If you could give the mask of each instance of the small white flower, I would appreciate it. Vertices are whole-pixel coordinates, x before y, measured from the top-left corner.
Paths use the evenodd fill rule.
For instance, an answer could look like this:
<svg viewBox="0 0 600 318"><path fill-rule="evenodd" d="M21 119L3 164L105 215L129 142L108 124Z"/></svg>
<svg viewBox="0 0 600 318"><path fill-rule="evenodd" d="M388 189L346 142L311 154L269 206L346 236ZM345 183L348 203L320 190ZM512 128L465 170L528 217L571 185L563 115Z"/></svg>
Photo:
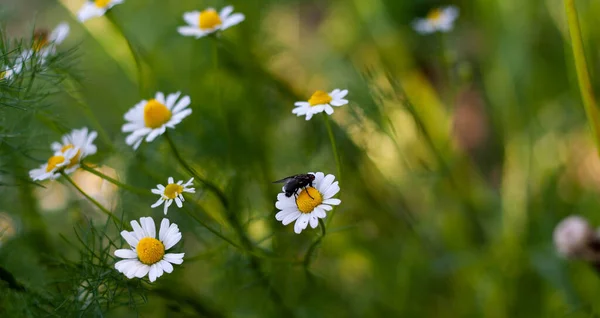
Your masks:
<svg viewBox="0 0 600 318"><path fill-rule="evenodd" d="M103 16L107 10L111 9L114 5L120 4L124 2L124 0L95 0L91 1L87 1L79 11L78 14L78 18L81 23L91 18Z"/></svg>
<svg viewBox="0 0 600 318"><path fill-rule="evenodd" d="M71 162L77 154L77 148L70 148L64 152L58 153L48 159L47 163L42 164L39 168L30 170L29 174L33 181L40 181L48 179L55 179L60 176L60 172L66 167L68 167Z"/></svg>
<svg viewBox="0 0 600 318"><path fill-rule="evenodd" d="M122 132L132 132L126 139L126 143L133 146L136 150L145 138L146 142L151 142L157 137L165 132L166 128L172 129L186 117L192 113L191 109L186 107L190 105L191 101L189 96L184 96L177 102L181 92L170 94L165 98L163 92L157 92L154 99L148 100L143 100L137 104L124 115L124 119L128 122L122 126Z"/></svg>
<svg viewBox="0 0 600 318"><path fill-rule="evenodd" d="M10 80L14 75L18 73L18 72L15 72L14 68L11 68L7 66L4 69L4 71L0 71L0 81L3 80ZM19 67L19 72L20 72L21 67Z"/></svg>
<svg viewBox="0 0 600 318"><path fill-rule="evenodd" d="M276 219L282 222L283 225L287 225L296 220L294 227L295 233L300 234L306 228L309 223L312 228L316 228L318 224L318 218L326 218L326 211L330 211L333 209L332 205L339 205L342 201L334 197L340 190L339 183L335 181L335 176L331 174L325 176L323 172L314 173L308 172L316 177L312 185L300 190L292 196L287 197L284 192L278 194L277 198L278 200L275 205L281 211L276 214Z"/></svg>
<svg viewBox="0 0 600 318"><path fill-rule="evenodd" d="M97 152L97 148L93 143L97 136L97 132L95 131L88 132L88 129L85 127L81 129L75 129L70 133L63 135L60 142L54 142L50 145L56 156L70 149L76 149L76 155L71 160L70 164L65 169L65 173L70 174L79 168L80 162L82 159Z"/></svg>
<svg viewBox="0 0 600 318"><path fill-rule="evenodd" d="M182 236L176 223L170 224L169 220L164 218L161 223L158 238L156 240L156 229L154 221L151 217L141 217L139 223L135 220L131 221L133 232L122 231L121 235L131 247L130 249L119 249L114 252L114 255L124 259L119 261L114 265L116 269L130 279L134 277L141 278L148 275L150 282L154 282L157 278L162 276L163 272L170 273L174 270L172 264L182 264L184 253L169 253L165 254L165 251L170 249L181 240Z"/></svg>
<svg viewBox="0 0 600 318"><path fill-rule="evenodd" d="M318 90L314 93L308 101L300 101L295 103L295 108L291 111L298 116L306 116L306 120L310 120L314 114L320 113L324 111L329 115L333 114L334 110L332 106L339 107L348 104L348 100L343 98L348 94L348 90L334 89L332 92L328 93L324 91Z"/></svg>
<svg viewBox="0 0 600 318"><path fill-rule="evenodd" d="M193 177L187 183L183 184L183 179L175 183L173 178L169 176L166 187L160 184L158 184L156 189L152 189L151 192L161 196L159 200L152 205L151 204L151 208L157 207L164 203L164 214L166 215L168 211L169 206L175 201L177 207L182 208L184 199L183 193L195 193L195 188L189 186L193 184Z"/></svg>
<svg viewBox="0 0 600 318"><path fill-rule="evenodd" d="M70 30L68 23L62 21L50 34L45 30L35 30L33 42L33 48L28 50L24 50L19 57L17 57L13 71L18 74L22 69L22 65L27 63L32 57L37 56L37 63L40 65L45 63L47 57L56 53L56 46L63 42L69 34Z"/></svg>
<svg viewBox="0 0 600 318"><path fill-rule="evenodd" d="M598 247L600 240L599 234L591 227L586 219L580 216L574 215L566 218L559 223L556 227L553 234L554 244L558 253L565 258L578 259L595 262L600 261L600 251Z"/></svg>
<svg viewBox="0 0 600 318"><path fill-rule="evenodd" d="M413 23L413 27L418 33L423 34L428 34L436 32L436 31L445 32L452 30L454 21L455 21L459 14L459 9L454 6L448 6L432 9L425 18L416 19Z"/></svg>
<svg viewBox="0 0 600 318"><path fill-rule="evenodd" d="M224 30L230 27L238 24L245 20L245 16L240 13L231 14L233 11L233 6L227 6L218 13L212 8L208 8L200 12L198 11L185 12L182 17L188 25L186 26L178 27L178 32L184 36L194 36L195 38L199 38L220 30Z"/></svg>

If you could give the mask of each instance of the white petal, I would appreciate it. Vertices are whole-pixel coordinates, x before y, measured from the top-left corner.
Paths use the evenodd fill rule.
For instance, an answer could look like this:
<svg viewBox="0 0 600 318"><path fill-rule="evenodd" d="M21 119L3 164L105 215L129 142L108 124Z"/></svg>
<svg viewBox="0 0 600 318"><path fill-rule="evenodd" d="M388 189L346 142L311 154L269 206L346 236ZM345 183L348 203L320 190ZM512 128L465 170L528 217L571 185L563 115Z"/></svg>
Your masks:
<svg viewBox="0 0 600 318"><path fill-rule="evenodd" d="M166 232L168 231L170 225L170 221L166 218L163 218L161 222L160 228L159 231L159 239L160 241L164 241Z"/></svg>
<svg viewBox="0 0 600 318"><path fill-rule="evenodd" d="M164 133L164 128L161 133L161 129L160 128L158 129L153 129L147 136L145 140L147 141L145 142L151 142L157 137L163 133Z"/></svg>
<svg viewBox="0 0 600 318"><path fill-rule="evenodd" d="M197 38L207 35L210 32L206 32L199 29L196 27L185 26L181 27L178 27L178 33L179 33L184 36L194 36Z"/></svg>
<svg viewBox="0 0 600 318"><path fill-rule="evenodd" d="M182 238L182 234L180 232L169 236L168 236L164 242L165 248L165 250L167 250L171 248L178 243L181 239Z"/></svg>
<svg viewBox="0 0 600 318"><path fill-rule="evenodd" d="M132 235L133 235L139 240L140 240L145 237L148 236L148 233L140 226L136 220L132 220L130 223L133 229L133 231Z"/></svg>
<svg viewBox="0 0 600 318"><path fill-rule="evenodd" d="M198 27L199 21L200 12L198 11L192 11L190 12L185 12L183 15L183 17L184 21L190 25L197 27Z"/></svg>
<svg viewBox="0 0 600 318"><path fill-rule="evenodd" d="M64 39L68 36L70 28L69 27L68 23L64 22L62 22L54 29L49 38L50 41L56 43L54 44L59 44L64 41Z"/></svg>
<svg viewBox="0 0 600 318"><path fill-rule="evenodd" d="M277 219L275 220L282 221L287 216L293 213L295 213L298 211L294 209L286 209L288 210L284 210L277 213L275 217Z"/></svg>
<svg viewBox="0 0 600 318"><path fill-rule="evenodd" d="M245 16L243 14L239 13L235 13L227 18L223 23L221 27L222 30L224 30L230 27L238 24L245 20Z"/></svg>
<svg viewBox="0 0 600 318"><path fill-rule="evenodd" d="M142 264L135 273L134 276L138 278L142 278L147 275L150 269L150 266L146 265L147 264Z"/></svg>
<svg viewBox="0 0 600 318"><path fill-rule="evenodd" d="M322 205L320 205L314 209L312 214L319 218L324 218L326 217L326 213L323 208L323 207L327 205L320 204Z"/></svg>
<svg viewBox="0 0 600 318"><path fill-rule="evenodd" d="M333 108L331 106L327 105L325 107L325 112L329 115L333 114L334 112Z"/></svg>
<svg viewBox="0 0 600 318"><path fill-rule="evenodd" d="M314 215L309 218L310 225L313 229L317 227L318 225L318 218Z"/></svg>
<svg viewBox="0 0 600 318"><path fill-rule="evenodd" d="M183 258L185 253L169 253L165 254L163 259L173 264L180 264L183 262Z"/></svg>
<svg viewBox="0 0 600 318"><path fill-rule="evenodd" d="M294 212L296 213L291 213L286 216L287 217L283 219L282 222L283 225L287 225L289 224L300 217L302 214L301 212L297 211Z"/></svg>
<svg viewBox="0 0 600 318"><path fill-rule="evenodd" d="M326 175L324 178L318 185L317 190L323 194L331 185L335 178L335 176L331 174Z"/></svg>
<svg viewBox="0 0 600 318"><path fill-rule="evenodd" d="M305 229L308 224L309 217L307 214L303 214L297 219L295 225L294 224L294 229L295 233L299 234Z"/></svg>
<svg viewBox="0 0 600 318"><path fill-rule="evenodd" d="M182 110L189 105L190 105L191 101L190 97L186 95L179 100L175 106L172 111L173 114L177 114L178 112Z"/></svg>
<svg viewBox="0 0 600 318"><path fill-rule="evenodd" d="M122 258L129 259L133 259L137 258L137 253L130 249L119 249L114 252L115 257L116 256Z"/></svg>
<svg viewBox="0 0 600 318"><path fill-rule="evenodd" d="M151 238L156 238L156 230L155 223L152 217L146 217L143 222L142 225L142 226Z"/></svg>
<svg viewBox="0 0 600 318"><path fill-rule="evenodd" d="M154 282L156 280L157 276L157 270L155 264L151 265L153 266L150 266L149 274L149 278L150 282Z"/></svg>
<svg viewBox="0 0 600 318"><path fill-rule="evenodd" d="M332 198L331 199L327 199L322 202L325 204L334 205L338 205L342 202L341 201L340 199Z"/></svg>
<svg viewBox="0 0 600 318"><path fill-rule="evenodd" d="M91 18L101 16L107 11L105 9L96 7L94 3L92 2L87 2L87 1L79 11L78 14L78 18L80 22L83 22Z"/></svg>
<svg viewBox="0 0 600 318"><path fill-rule="evenodd" d="M155 95L155 99L160 103L164 105L166 104L166 100L164 95L165 94L161 92L157 92Z"/></svg>
<svg viewBox="0 0 600 318"><path fill-rule="evenodd" d="M323 193L322 194L324 198L324 199L328 199L332 197L337 194L340 190L340 188L337 181L336 181Z"/></svg>
<svg viewBox="0 0 600 318"><path fill-rule="evenodd" d="M126 231L122 231L121 234L121 235L131 247L135 248L137 245L139 241L139 240L134 237L130 232Z"/></svg>
<svg viewBox="0 0 600 318"><path fill-rule="evenodd" d="M177 197L174 199L176 204L178 208L182 208L183 204L179 197Z"/></svg>
<svg viewBox="0 0 600 318"><path fill-rule="evenodd" d="M172 93L167 96L166 103L167 108L172 111L174 105L176 101L179 97L181 93L182 92L175 92L177 93Z"/></svg>
<svg viewBox="0 0 600 318"><path fill-rule="evenodd" d="M162 260L158 263L160 267L161 266L165 273L171 273L173 270L173 266L168 261Z"/></svg>
<svg viewBox="0 0 600 318"><path fill-rule="evenodd" d="M225 7L220 11L219 16L221 20L225 20L233 11L234 7L230 5Z"/></svg>

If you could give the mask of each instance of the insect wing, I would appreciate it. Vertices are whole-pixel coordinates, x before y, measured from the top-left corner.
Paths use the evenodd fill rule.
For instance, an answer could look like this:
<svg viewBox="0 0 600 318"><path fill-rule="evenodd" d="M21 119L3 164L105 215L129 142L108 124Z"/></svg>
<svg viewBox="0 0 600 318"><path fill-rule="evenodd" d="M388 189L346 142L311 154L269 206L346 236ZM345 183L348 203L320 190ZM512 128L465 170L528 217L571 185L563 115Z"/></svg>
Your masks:
<svg viewBox="0 0 600 318"><path fill-rule="evenodd" d="M285 177L285 178L272 182L273 183L287 183L289 181L294 179L297 175L295 175L293 176Z"/></svg>

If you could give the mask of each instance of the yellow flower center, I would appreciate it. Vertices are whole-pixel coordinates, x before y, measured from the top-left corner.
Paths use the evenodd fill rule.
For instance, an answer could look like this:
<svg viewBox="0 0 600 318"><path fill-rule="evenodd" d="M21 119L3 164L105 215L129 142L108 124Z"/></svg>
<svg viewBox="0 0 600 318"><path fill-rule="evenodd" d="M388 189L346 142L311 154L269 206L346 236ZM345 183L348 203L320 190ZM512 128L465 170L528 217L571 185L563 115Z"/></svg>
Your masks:
<svg viewBox="0 0 600 318"><path fill-rule="evenodd" d="M38 51L44 47L48 44L48 31L46 30L36 30L33 37L34 39L33 45L33 49L34 51Z"/></svg>
<svg viewBox="0 0 600 318"><path fill-rule="evenodd" d="M104 8L112 1L110 0L95 0L94 2L96 6L96 7L100 8Z"/></svg>
<svg viewBox="0 0 600 318"><path fill-rule="evenodd" d="M164 196L165 196L170 199L173 199L183 192L183 186L176 184L168 184L165 189L164 192Z"/></svg>
<svg viewBox="0 0 600 318"><path fill-rule="evenodd" d="M139 260L143 263L147 265L151 265L161 261L165 253L165 248L162 242L154 238L149 237L145 237L140 240L136 248L137 253Z"/></svg>
<svg viewBox="0 0 600 318"><path fill-rule="evenodd" d="M70 168L76 165L79 161L81 154L81 150L79 149L76 154L71 160L70 162L67 166L67 168ZM74 147L72 144L67 144L61 148L61 152L64 153L68 150Z"/></svg>
<svg viewBox="0 0 600 318"><path fill-rule="evenodd" d="M172 114L170 110L163 104L154 99L149 100L144 108L144 120L146 127L155 129L160 127L171 119Z"/></svg>
<svg viewBox="0 0 600 318"><path fill-rule="evenodd" d="M6 75L6 71L0 71L0 80L4 79Z"/></svg>
<svg viewBox="0 0 600 318"><path fill-rule="evenodd" d="M319 105L324 104L328 104L332 99L330 95L326 92L321 90L317 90L311 97L308 101L311 106Z"/></svg>
<svg viewBox="0 0 600 318"><path fill-rule="evenodd" d="M443 12L441 9L437 8L430 11L427 16L427 19L433 22L436 22L440 20L443 16Z"/></svg>
<svg viewBox="0 0 600 318"><path fill-rule="evenodd" d="M207 9L209 10L204 10L200 13L199 18L199 25L200 29L206 30L208 29L212 29L222 24L220 17L216 11L212 9Z"/></svg>
<svg viewBox="0 0 600 318"><path fill-rule="evenodd" d="M47 172L49 172L55 169L57 165L58 165L64 162L65 160L65 158L63 156L59 155L55 156L50 157L47 163L46 173Z"/></svg>
<svg viewBox="0 0 600 318"><path fill-rule="evenodd" d="M313 187L309 187L304 189L303 189L296 199L296 204L300 212L305 213L311 213L314 209L316 207L322 203L323 199L321 193Z"/></svg>

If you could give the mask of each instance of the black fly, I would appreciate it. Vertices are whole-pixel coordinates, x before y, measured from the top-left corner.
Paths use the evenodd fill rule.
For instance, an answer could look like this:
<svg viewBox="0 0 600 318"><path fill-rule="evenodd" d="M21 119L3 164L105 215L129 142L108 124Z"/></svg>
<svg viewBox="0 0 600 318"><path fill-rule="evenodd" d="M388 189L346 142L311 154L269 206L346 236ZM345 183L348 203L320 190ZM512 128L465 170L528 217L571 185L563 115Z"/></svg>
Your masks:
<svg viewBox="0 0 600 318"><path fill-rule="evenodd" d="M293 195L297 195L297 190L308 186L313 187L313 181L315 180L315 176L312 174L298 174L296 175L290 176L274 182L272 183L285 183L283 188L285 193L286 197L290 197ZM309 197L313 198L309 193Z"/></svg>

